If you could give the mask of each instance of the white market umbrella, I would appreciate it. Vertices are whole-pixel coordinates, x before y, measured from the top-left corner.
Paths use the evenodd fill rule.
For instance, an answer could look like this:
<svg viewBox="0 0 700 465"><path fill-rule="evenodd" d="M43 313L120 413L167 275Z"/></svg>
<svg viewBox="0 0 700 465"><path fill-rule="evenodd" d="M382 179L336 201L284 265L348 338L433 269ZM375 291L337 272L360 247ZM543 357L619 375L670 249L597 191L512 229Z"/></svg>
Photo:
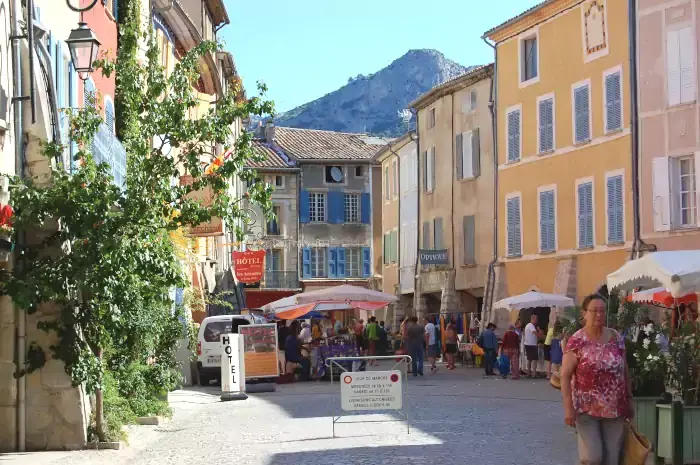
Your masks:
<svg viewBox="0 0 700 465"><path fill-rule="evenodd" d="M555 307L562 308L574 306L574 300L568 297L560 295L543 293L531 291L526 293L503 299L493 304L493 309L503 308L511 310L518 310L537 307Z"/></svg>
<svg viewBox="0 0 700 465"><path fill-rule="evenodd" d="M692 293L700 292L700 250L686 250L682 251L667 251L651 253L640 258L628 262L616 271L608 275L607 284L610 289L617 288L628 290L640 287L652 288L661 287L668 291L673 298L680 298Z"/></svg>

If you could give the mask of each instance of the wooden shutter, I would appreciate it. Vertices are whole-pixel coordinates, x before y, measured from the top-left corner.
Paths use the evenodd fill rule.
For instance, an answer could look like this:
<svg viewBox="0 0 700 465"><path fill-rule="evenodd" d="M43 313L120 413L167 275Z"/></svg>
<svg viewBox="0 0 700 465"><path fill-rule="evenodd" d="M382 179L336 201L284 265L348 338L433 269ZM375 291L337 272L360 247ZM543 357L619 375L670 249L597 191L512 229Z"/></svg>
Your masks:
<svg viewBox="0 0 700 465"><path fill-rule="evenodd" d="M605 99L606 103L605 128L606 132L613 131L621 129L622 125L621 104L621 84L620 73L617 72L613 74L607 75L605 79Z"/></svg>
<svg viewBox="0 0 700 465"><path fill-rule="evenodd" d="M520 110L514 110L509 113L507 118L508 126L507 130L508 136L508 161L512 162L520 159Z"/></svg>
<svg viewBox="0 0 700 465"><path fill-rule="evenodd" d="M69 79L70 83L69 104L70 108L76 109L79 107L78 96L78 85L79 77L73 66L72 62L69 62ZM72 142L70 148L70 162L69 160L70 171L73 172L74 162L74 156L78 153L79 149L77 142Z"/></svg>
<svg viewBox="0 0 700 465"><path fill-rule="evenodd" d="M423 188L425 192L428 192L428 174L427 170L428 162L428 155L429 151L425 151L423 154L422 160L423 184Z"/></svg>
<svg viewBox="0 0 700 465"><path fill-rule="evenodd" d="M593 247L593 220L592 211L593 207L592 202L592 183L583 183L578 186L578 219L579 241L579 248Z"/></svg>
<svg viewBox="0 0 700 465"><path fill-rule="evenodd" d="M480 135L479 128L475 128L472 130L471 141L471 159L472 177L476 178L476 177L480 176Z"/></svg>
<svg viewBox="0 0 700 465"><path fill-rule="evenodd" d="M430 235L430 224L427 220L423 224L423 249L428 250L430 249L431 238Z"/></svg>
<svg viewBox="0 0 700 465"><path fill-rule="evenodd" d="M361 222L364 224L371 224L371 215L372 211L371 198L370 193L361 193L361 199L360 210Z"/></svg>
<svg viewBox="0 0 700 465"><path fill-rule="evenodd" d="M384 170L385 199L388 200L390 199L390 187L389 172L389 168L387 165Z"/></svg>
<svg viewBox="0 0 700 465"><path fill-rule="evenodd" d="M344 200L345 196L344 192L334 191L329 191L326 195L326 218L329 223L336 224L340 224L345 223L345 204Z"/></svg>
<svg viewBox="0 0 700 465"><path fill-rule="evenodd" d="M667 231L671 229L671 223L670 218L671 214L670 209L671 204L670 199L669 157L658 157L653 159L652 164L653 205L654 215L654 227L655 231Z"/></svg>
<svg viewBox="0 0 700 465"><path fill-rule="evenodd" d="M679 30L680 74L680 99L681 103L686 103L695 101L696 88L695 63L695 40L692 26Z"/></svg>
<svg viewBox="0 0 700 465"><path fill-rule="evenodd" d="M608 243L620 243L624 241L623 226L624 217L623 216L623 180L622 176L615 176L607 179L607 221Z"/></svg>
<svg viewBox="0 0 700 465"><path fill-rule="evenodd" d="M590 110L589 99L589 88L587 84L574 90L574 101L575 123L575 143L582 143L590 140L590 121L589 114Z"/></svg>
<svg viewBox="0 0 700 465"><path fill-rule="evenodd" d="M362 268L363 277L368 277L372 274L371 261L371 251L370 247L362 247L363 270Z"/></svg>
<svg viewBox="0 0 700 465"><path fill-rule="evenodd" d="M346 249L342 247L338 247L336 250L336 272L338 278L342 278L346 277ZM359 261L359 256L358 259Z"/></svg>
<svg viewBox="0 0 700 465"><path fill-rule="evenodd" d="M508 256L521 256L521 240L520 233L521 229L520 220L520 198L515 198L507 199L507 248Z"/></svg>
<svg viewBox="0 0 700 465"><path fill-rule="evenodd" d="M436 162L435 164L436 151L435 146L433 146L430 151L431 155L430 161L431 173L431 180L430 178L431 186L431 190L432 192L435 188L435 168Z"/></svg>
<svg viewBox="0 0 700 465"><path fill-rule="evenodd" d="M550 98L539 102L538 108L539 116L539 152L544 153L553 150L554 146L554 136L553 107L553 99Z"/></svg>
<svg viewBox="0 0 700 465"><path fill-rule="evenodd" d="M462 170L463 178L468 179L473 178L472 154L473 144L472 139L473 135L471 131L462 134L463 138L463 145L461 154L462 160Z"/></svg>
<svg viewBox="0 0 700 465"><path fill-rule="evenodd" d="M434 249L443 249L443 219L440 217L434 219Z"/></svg>
<svg viewBox="0 0 700 465"><path fill-rule="evenodd" d="M667 89L668 95L668 105L672 106L680 104L681 100L681 81L680 34L678 30L667 31L666 50Z"/></svg>
<svg viewBox="0 0 700 465"><path fill-rule="evenodd" d="M471 89L470 94L470 110L474 111L477 107L477 93L476 89Z"/></svg>
<svg viewBox="0 0 700 465"><path fill-rule="evenodd" d="M309 191L305 190L300 190L299 209L299 217L301 223L308 223L310 215L310 195Z"/></svg>
<svg viewBox="0 0 700 465"><path fill-rule="evenodd" d="M328 261L327 265L328 275L329 278L337 278L337 248L332 247L328 249Z"/></svg>
<svg viewBox="0 0 700 465"><path fill-rule="evenodd" d="M464 265L472 265L476 264L475 249L475 217L472 215L468 216L463 216L463 223L464 257Z"/></svg>
<svg viewBox="0 0 700 465"><path fill-rule="evenodd" d="M304 247L302 250L303 278L311 278L311 249L308 247Z"/></svg>
<svg viewBox="0 0 700 465"><path fill-rule="evenodd" d="M555 200L554 191L544 191L539 193L540 207L540 250L543 252L551 252L556 249L555 226Z"/></svg>
<svg viewBox="0 0 700 465"><path fill-rule="evenodd" d="M463 179L463 143L464 133L456 134L455 145L456 148L455 153L456 179L460 180Z"/></svg>

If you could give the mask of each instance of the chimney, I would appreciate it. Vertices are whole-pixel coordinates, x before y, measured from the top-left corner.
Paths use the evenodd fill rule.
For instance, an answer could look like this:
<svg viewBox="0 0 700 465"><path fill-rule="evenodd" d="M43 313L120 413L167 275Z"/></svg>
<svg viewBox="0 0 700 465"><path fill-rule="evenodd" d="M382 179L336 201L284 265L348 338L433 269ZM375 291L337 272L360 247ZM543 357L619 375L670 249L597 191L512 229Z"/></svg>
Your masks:
<svg viewBox="0 0 700 465"><path fill-rule="evenodd" d="M275 138L275 126L273 121L270 120L266 122L264 130L264 136L265 140L269 143L273 142Z"/></svg>

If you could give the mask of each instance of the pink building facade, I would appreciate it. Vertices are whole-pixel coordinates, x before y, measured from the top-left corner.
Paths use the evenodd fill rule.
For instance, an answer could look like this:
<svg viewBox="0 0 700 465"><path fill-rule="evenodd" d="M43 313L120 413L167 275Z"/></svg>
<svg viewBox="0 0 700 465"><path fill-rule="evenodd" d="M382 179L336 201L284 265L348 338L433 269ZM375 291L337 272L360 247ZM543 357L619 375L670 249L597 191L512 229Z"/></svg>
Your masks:
<svg viewBox="0 0 700 465"><path fill-rule="evenodd" d="M677 1L671 0L638 0L637 19L638 43L637 51L638 67L640 202L641 235L645 243L655 245L658 250L700 249L700 215L697 208L700 203L697 175L700 171L700 106L698 102L698 27L700 23L700 0Z"/></svg>

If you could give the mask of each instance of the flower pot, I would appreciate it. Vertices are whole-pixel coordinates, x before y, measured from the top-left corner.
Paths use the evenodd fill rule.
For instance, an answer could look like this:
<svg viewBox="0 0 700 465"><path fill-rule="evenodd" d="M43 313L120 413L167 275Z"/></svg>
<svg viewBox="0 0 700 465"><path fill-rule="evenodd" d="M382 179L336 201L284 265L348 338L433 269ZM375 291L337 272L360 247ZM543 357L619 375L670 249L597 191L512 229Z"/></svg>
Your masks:
<svg viewBox="0 0 700 465"><path fill-rule="evenodd" d="M657 431L657 411L656 404L658 400L658 397L633 397L632 401L635 411L634 424L638 431L646 437L652 443L652 450L656 451Z"/></svg>
<svg viewBox="0 0 700 465"><path fill-rule="evenodd" d="M683 451L682 456L682 463L694 463L700 461L700 406L684 406L682 409L682 446ZM674 441L674 434L672 410L672 405L668 404L657 404L658 414L658 431L657 456L670 459L672 456Z"/></svg>

